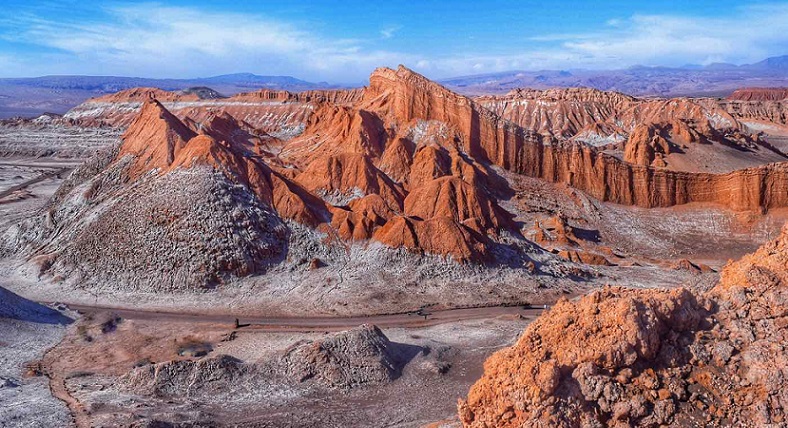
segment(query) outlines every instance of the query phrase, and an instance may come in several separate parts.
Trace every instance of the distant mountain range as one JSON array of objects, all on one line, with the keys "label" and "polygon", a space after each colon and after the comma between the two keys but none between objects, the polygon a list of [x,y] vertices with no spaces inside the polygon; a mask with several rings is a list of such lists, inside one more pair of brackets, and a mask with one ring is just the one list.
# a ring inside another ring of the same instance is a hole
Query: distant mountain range
[{"label": "distant mountain range", "polygon": [[[596,89],[617,91],[636,96],[726,96],[736,89],[744,87],[771,87],[788,86],[788,55],[769,58],[754,64],[740,65],[717,63],[704,66],[690,65],[675,68],[638,66],[616,70],[586,70],[582,69],[527,71],[513,71],[445,79],[439,82],[452,89],[469,95],[504,93],[519,87],[542,89],[553,87],[591,87]],[[134,87],[155,87],[166,90],[181,90],[198,87],[202,92],[209,88],[224,95],[263,89],[281,89],[295,92],[304,90],[337,88],[342,87],[324,82],[313,83],[288,76],[264,76],[247,73],[237,73],[204,78],[186,79],[160,79],[108,76],[49,76],[30,78],[0,78],[0,118],[15,116],[35,116],[45,112],[62,113],[90,98]]]},{"label": "distant mountain range", "polygon": [[519,87],[542,89],[554,87],[590,87],[602,90],[616,91],[636,96],[726,96],[736,89],[744,87],[765,87],[788,86],[788,55],[769,58],[754,64],[738,65],[723,63],[715,63],[704,66],[690,65],[675,68],[638,66],[617,70],[586,70],[582,69],[527,71],[513,71],[453,78],[442,80],[441,83],[452,89],[468,94],[487,94],[504,93]]},{"label": "distant mountain range", "polygon": [[237,73],[204,78],[186,79],[159,79],[112,76],[47,76],[31,78],[10,78],[0,79],[0,118],[15,116],[34,116],[45,112],[62,113],[90,98],[135,87],[155,87],[166,90],[181,90],[197,87],[209,87],[221,94],[227,95],[263,89],[281,89],[293,91],[334,88],[338,86],[323,82],[315,83],[302,80],[289,76],[264,76],[247,73]]}]

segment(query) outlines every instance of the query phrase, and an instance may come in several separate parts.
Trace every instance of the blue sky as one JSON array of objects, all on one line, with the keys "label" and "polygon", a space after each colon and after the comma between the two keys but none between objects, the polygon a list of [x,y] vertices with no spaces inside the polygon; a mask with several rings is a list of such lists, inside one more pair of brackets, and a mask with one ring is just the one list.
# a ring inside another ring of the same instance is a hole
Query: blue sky
[{"label": "blue sky", "polygon": [[749,63],[774,55],[788,54],[788,2],[695,1],[429,1],[332,1],[310,2],[278,1],[173,1],[150,3],[115,1],[68,0],[56,1],[4,0],[0,10],[0,77],[11,77],[62,74],[123,75],[147,77],[196,77],[238,72],[293,76],[314,81],[360,83],[376,66],[395,66],[402,63],[433,78],[514,70],[590,68],[621,68],[639,64],[671,66],[717,62]]}]

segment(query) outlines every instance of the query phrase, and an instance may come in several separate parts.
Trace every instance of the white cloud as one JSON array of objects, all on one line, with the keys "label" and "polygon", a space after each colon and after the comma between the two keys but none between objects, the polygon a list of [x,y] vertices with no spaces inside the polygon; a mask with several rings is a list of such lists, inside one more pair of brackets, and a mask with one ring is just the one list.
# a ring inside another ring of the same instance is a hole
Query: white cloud
[{"label": "white cloud", "polygon": [[403,27],[398,25],[396,26],[389,26],[384,28],[380,31],[381,37],[381,38],[386,39],[391,39],[395,34],[397,32]]},{"label": "white cloud", "polygon": [[432,61],[432,69],[444,69],[443,75],[470,73],[506,71],[518,69],[536,70],[543,69],[594,68],[600,69],[623,68],[634,65],[659,65],[676,66],[692,63],[706,64],[716,62],[752,63],[770,56],[788,54],[788,4],[763,4],[738,9],[729,18],[703,18],[665,15],[638,15],[625,19],[611,19],[596,32],[546,34],[528,39],[538,44],[509,54],[497,55],[473,55],[458,57],[447,57],[440,61]]},{"label": "white cloud", "polygon": [[157,4],[141,4],[107,9],[110,18],[107,22],[71,24],[26,17],[19,18],[16,26],[25,30],[4,38],[54,48],[72,58],[60,64],[61,68],[69,67],[91,73],[155,76],[193,76],[244,71],[273,74],[290,74],[306,78],[330,79],[338,81],[361,79],[377,66],[396,64],[399,58],[411,60],[412,56],[367,48],[362,41],[325,38],[287,23],[272,20],[262,17],[231,13],[210,13],[190,8],[161,6]]},{"label": "white cloud", "polygon": [[325,36],[310,28],[257,15],[216,12],[184,7],[167,7],[156,4],[136,4],[132,6],[106,8],[107,16],[100,22],[74,22],[46,20],[29,14],[3,18],[4,27],[13,29],[0,38],[50,48],[50,53],[37,52],[26,58],[0,58],[3,74],[60,73],[115,74],[160,77],[192,77],[244,71],[266,74],[286,74],[312,80],[359,83],[376,67],[404,63],[434,78],[522,69],[619,68],[635,65],[677,65],[723,61],[740,63],[757,61],[771,55],[788,53],[788,4],[767,4],[739,8],[727,18],[704,18],[662,15],[639,15],[600,22],[598,30],[581,33],[560,32],[532,37],[522,44],[502,40],[495,54],[449,51],[439,54],[422,54],[419,45],[410,46],[407,52],[386,50],[374,46],[382,39],[394,38],[400,26],[381,28],[379,38],[372,34],[368,39],[339,39]]}]

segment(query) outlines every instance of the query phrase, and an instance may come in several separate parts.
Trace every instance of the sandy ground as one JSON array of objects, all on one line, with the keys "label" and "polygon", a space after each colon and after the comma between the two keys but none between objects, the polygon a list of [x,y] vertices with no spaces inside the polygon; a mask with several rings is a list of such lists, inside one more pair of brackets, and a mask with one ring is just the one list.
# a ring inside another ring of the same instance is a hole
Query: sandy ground
[{"label": "sandy ground", "polygon": [[0,158],[0,228],[6,227],[33,213],[45,204],[67,176],[71,169],[79,164],[82,160],[68,159],[15,157],[11,158]]},{"label": "sandy ground", "polygon": [[[152,420],[175,421],[196,419],[207,426],[268,426],[287,427],[334,426],[375,427],[387,426],[416,427],[455,417],[457,400],[465,395],[471,384],[481,375],[483,362],[493,351],[514,343],[531,319],[512,316],[449,323],[422,328],[387,328],[383,330],[391,341],[414,351],[401,376],[387,384],[357,387],[349,390],[325,389],[306,381],[292,386],[280,386],[275,390],[235,391],[232,385],[227,386],[232,400],[228,402],[226,397],[180,396],[156,397],[140,396],[125,390],[117,379],[141,361],[155,362],[190,359],[176,354],[178,345],[190,341],[210,343],[213,349],[205,358],[220,354],[229,355],[247,362],[261,362],[278,358],[287,348],[300,341],[319,339],[330,333],[323,331],[291,332],[270,332],[246,328],[236,329],[228,323],[120,319],[112,330],[105,333],[97,327],[115,316],[107,314],[95,314],[70,327],[66,339],[49,353],[45,361],[48,368],[64,381],[69,394],[84,407],[84,416],[95,425],[109,426]],[[449,370],[441,374],[436,368],[438,362]]]},{"label": "sandy ground", "polygon": [[59,326],[3,319],[0,319],[0,427],[48,427],[69,426],[71,419],[68,410],[62,402],[54,398],[50,393],[48,379],[44,377],[23,378],[25,363],[41,358],[45,351],[58,343],[64,332],[64,328]]},{"label": "sandy ground", "polygon": [[68,426],[72,420],[65,405],[50,394],[48,377],[29,377],[29,364],[42,359],[46,351],[60,342],[66,331],[66,324],[72,321],[61,314],[15,296],[0,289],[0,427],[53,427]]}]

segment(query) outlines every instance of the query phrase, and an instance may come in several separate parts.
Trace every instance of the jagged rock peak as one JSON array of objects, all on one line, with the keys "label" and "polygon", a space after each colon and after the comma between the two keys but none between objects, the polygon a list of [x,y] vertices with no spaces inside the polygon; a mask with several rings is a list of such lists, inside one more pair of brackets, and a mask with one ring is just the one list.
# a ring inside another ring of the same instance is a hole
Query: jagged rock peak
[{"label": "jagged rock peak", "polygon": [[138,168],[145,169],[161,168],[171,165],[179,151],[197,134],[170,112],[156,99],[150,99],[145,101],[137,117],[123,135],[120,150],[120,155],[130,154],[139,157]]}]

